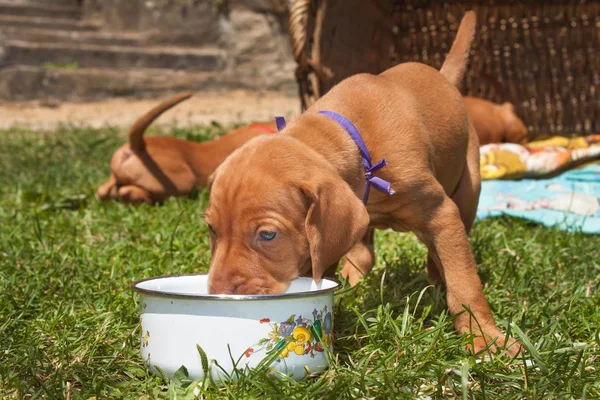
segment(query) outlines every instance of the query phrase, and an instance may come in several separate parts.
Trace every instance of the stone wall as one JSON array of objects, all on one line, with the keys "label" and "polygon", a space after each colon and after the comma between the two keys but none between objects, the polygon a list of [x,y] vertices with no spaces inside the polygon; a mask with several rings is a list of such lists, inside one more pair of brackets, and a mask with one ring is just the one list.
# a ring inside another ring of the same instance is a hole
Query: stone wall
[{"label": "stone wall", "polygon": [[241,84],[246,87],[262,87],[295,91],[294,71],[295,67],[290,48],[287,21],[287,0],[84,0],[84,20],[101,24],[103,30],[116,33],[123,32],[138,32],[142,37],[142,44],[151,45],[190,46],[199,48],[206,47],[219,48],[225,51],[226,57],[223,73],[239,79]]}]

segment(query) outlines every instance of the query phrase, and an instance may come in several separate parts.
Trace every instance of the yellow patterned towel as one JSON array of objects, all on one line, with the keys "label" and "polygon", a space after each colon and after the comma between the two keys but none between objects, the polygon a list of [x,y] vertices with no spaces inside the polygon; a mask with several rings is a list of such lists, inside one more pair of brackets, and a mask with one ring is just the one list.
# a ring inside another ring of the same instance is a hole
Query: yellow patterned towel
[{"label": "yellow patterned towel", "polygon": [[515,179],[537,177],[543,176],[558,172],[573,166],[574,164],[592,160],[600,157],[600,135],[589,135],[591,136],[573,138],[555,137],[530,143],[525,146],[511,143],[493,144],[483,145],[480,150],[480,168],[482,180],[501,179]]}]

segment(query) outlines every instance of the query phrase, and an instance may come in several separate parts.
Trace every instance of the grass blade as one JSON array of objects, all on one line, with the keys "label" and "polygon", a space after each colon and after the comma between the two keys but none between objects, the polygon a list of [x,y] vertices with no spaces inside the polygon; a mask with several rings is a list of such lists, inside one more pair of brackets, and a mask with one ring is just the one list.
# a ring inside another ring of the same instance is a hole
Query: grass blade
[{"label": "grass blade", "polygon": [[468,386],[469,370],[470,366],[468,360],[464,360],[462,364],[461,373],[462,400],[467,400],[468,396]]},{"label": "grass blade", "polygon": [[523,345],[531,355],[534,360],[536,364],[544,374],[548,374],[549,371],[545,363],[542,359],[538,351],[535,347],[520,328],[513,322],[510,323],[511,327],[515,334],[519,339]]}]

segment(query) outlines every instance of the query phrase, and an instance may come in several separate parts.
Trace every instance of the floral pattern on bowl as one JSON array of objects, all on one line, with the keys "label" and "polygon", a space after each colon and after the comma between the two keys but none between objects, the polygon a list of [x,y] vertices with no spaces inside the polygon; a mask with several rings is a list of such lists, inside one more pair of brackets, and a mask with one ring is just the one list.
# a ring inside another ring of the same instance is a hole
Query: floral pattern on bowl
[{"label": "floral pattern on bowl", "polygon": [[142,336],[141,340],[142,342],[142,347],[144,347],[144,348],[148,346],[149,342],[150,335],[149,331],[145,331],[147,332]]},{"label": "floral pattern on bowl", "polygon": [[312,313],[312,320],[305,318],[300,314],[296,319],[296,314],[291,315],[285,322],[277,323],[271,323],[270,318],[264,318],[259,321],[261,324],[267,323],[271,326],[272,330],[267,337],[262,339],[254,346],[247,349],[245,354],[248,358],[256,351],[265,349],[268,355],[278,352],[279,359],[286,358],[293,353],[300,356],[307,355],[314,359],[316,352],[323,352],[326,346],[331,345],[333,340],[333,318],[326,306],[318,312],[316,308]]}]

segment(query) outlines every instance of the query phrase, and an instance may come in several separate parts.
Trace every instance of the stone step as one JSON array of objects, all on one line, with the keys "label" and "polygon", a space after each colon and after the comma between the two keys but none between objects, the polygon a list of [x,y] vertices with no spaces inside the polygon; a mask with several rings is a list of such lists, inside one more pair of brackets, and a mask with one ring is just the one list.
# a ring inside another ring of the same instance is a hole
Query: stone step
[{"label": "stone step", "polygon": [[202,71],[215,71],[224,69],[224,51],[217,48],[185,48],[170,46],[159,47],[155,46],[144,47],[132,46],[116,46],[64,43],[42,43],[13,40],[6,40],[5,45],[7,54],[5,62],[10,65],[23,65],[40,66],[47,64],[65,65],[69,64],[84,68],[161,68],[178,70],[183,69]]},{"label": "stone step", "polygon": [[20,27],[5,27],[0,30],[6,40],[17,40],[30,42],[47,43],[65,43],[86,44],[107,45],[130,46],[139,44],[142,38],[141,34],[133,33],[128,33],[116,34],[108,32],[98,31],[90,31],[55,29],[43,29],[36,28],[24,29]]},{"label": "stone step", "polygon": [[86,31],[99,29],[99,25],[95,25],[90,23],[85,23],[81,22],[77,19],[61,18],[36,17],[24,16],[4,15],[0,13],[0,32],[7,28],[30,28],[45,29],[68,30]]},{"label": "stone step", "polygon": [[81,9],[75,5],[58,4],[49,2],[26,2],[18,1],[0,0],[0,15],[26,16],[31,17],[41,17],[67,19],[79,19],[81,16]]},{"label": "stone step", "polygon": [[15,66],[0,69],[0,101],[7,101],[52,100],[57,101],[90,101],[116,97],[159,98],[172,93],[188,90],[205,91],[216,91],[236,89],[260,89],[241,84],[237,78],[224,73],[168,70],[162,69],[144,69],[140,68],[130,69],[106,68],[56,69],[28,66]]}]

